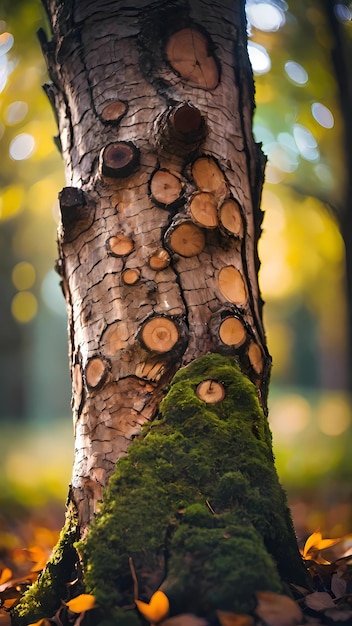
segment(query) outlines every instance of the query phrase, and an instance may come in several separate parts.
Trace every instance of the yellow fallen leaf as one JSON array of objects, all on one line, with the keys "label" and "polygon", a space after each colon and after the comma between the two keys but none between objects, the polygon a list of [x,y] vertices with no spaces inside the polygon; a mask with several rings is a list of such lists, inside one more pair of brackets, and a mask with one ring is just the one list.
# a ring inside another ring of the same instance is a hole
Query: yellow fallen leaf
[{"label": "yellow fallen leaf", "polygon": [[97,607],[96,600],[94,596],[89,594],[82,594],[65,603],[71,611],[75,613],[79,613],[93,609]]},{"label": "yellow fallen leaf", "polygon": [[309,558],[307,555],[322,539],[322,535],[320,531],[318,530],[311,534],[307,539],[304,546],[302,553],[303,558],[305,559]]},{"label": "yellow fallen leaf", "polygon": [[158,623],[168,615],[169,609],[169,602],[167,597],[162,591],[158,590],[152,596],[149,603],[146,603],[139,600],[135,600],[136,605],[139,611],[149,622],[154,623]]},{"label": "yellow fallen leaf", "polygon": [[334,546],[339,543],[343,541],[344,538],[328,539],[322,539],[322,535],[320,531],[316,531],[311,535],[309,536],[303,548],[302,555],[305,560],[314,560],[320,563],[325,564],[331,563],[322,558],[321,556],[319,561],[317,558],[316,553],[327,549]]},{"label": "yellow fallen leaf", "polygon": [[302,622],[302,612],[297,603],[287,596],[282,595],[271,592],[256,592],[258,603],[255,612],[268,626],[296,626]]}]

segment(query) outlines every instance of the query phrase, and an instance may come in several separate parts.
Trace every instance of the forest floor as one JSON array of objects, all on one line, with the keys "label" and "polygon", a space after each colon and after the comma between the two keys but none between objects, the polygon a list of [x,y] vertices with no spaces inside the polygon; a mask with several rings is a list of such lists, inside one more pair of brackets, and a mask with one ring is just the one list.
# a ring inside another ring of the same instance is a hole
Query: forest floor
[{"label": "forest floor", "polygon": [[[310,534],[300,549],[310,577],[312,588],[308,589],[292,586],[287,589],[287,595],[280,595],[264,591],[257,594],[257,607],[252,615],[241,615],[218,610],[211,623],[197,616],[183,615],[166,619],[160,626],[301,626],[305,625],[326,626],[352,626],[352,533],[333,539],[323,537],[319,530]],[[19,600],[28,586],[34,582],[44,567],[58,536],[63,514],[58,505],[54,504],[51,508],[49,518],[46,511],[37,511],[28,522],[23,511],[21,516],[18,509],[7,517],[6,523],[0,516],[0,626],[11,626],[10,610]],[[37,626],[95,626],[91,608],[95,607],[93,596],[80,596],[78,604],[64,603],[53,617],[37,622]]]}]

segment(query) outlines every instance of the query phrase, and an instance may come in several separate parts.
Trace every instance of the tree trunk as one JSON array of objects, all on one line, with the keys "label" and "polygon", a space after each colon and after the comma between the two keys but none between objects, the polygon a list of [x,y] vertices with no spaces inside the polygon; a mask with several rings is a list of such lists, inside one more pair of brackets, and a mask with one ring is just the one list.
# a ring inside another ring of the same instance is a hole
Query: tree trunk
[{"label": "tree trunk", "polygon": [[61,213],[58,268],[67,304],[75,439],[75,457],[66,528],[51,563],[14,612],[14,620],[24,623],[47,614],[63,599],[62,584],[69,581],[73,569],[99,604],[97,623],[103,614],[107,619],[160,621],[167,613],[149,613],[135,595],[148,602],[154,592],[162,591],[170,615],[190,612],[208,619],[215,610],[254,611],[257,590],[281,591],[284,580],[304,584],[305,576],[286,502],[275,472],[266,404],[271,360],[265,342],[257,274],[259,265],[257,250],[261,219],[259,204],[265,159],[252,137],[253,83],[246,48],[244,2],[191,0],[118,2],[79,0],[75,2],[45,1],[52,31],[52,41],[39,34],[52,82],[46,89],[57,115],[67,186],[59,194]]}]

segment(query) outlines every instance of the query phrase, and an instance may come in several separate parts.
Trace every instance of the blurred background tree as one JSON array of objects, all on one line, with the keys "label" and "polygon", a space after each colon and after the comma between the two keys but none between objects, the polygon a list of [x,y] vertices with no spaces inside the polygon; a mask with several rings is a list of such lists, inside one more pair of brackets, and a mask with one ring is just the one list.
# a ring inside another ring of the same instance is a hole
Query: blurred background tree
[{"label": "blurred background tree", "polygon": [[[352,527],[351,513],[352,429],[347,390],[351,390],[352,320],[352,206],[352,125],[351,54],[352,42],[352,4],[330,0],[248,0],[249,52],[255,76],[257,109],[253,131],[268,157],[262,207],[265,212],[260,251],[261,262],[260,283],[265,302],[264,319],[274,363],[269,405],[279,472],[288,489],[297,527],[311,530],[320,525],[336,534]],[[0,176],[0,273],[2,298],[0,312],[0,463],[6,479],[1,496],[7,518],[11,507],[18,517],[19,507],[35,505],[37,511],[49,501],[63,502],[73,462],[65,308],[54,267],[56,255],[57,195],[64,183],[60,156],[52,138],[57,134],[54,117],[41,86],[48,78],[36,36],[37,29],[45,24],[45,16],[39,0],[2,0],[0,12],[0,137],[2,161]],[[55,438],[55,455],[46,442]]]}]

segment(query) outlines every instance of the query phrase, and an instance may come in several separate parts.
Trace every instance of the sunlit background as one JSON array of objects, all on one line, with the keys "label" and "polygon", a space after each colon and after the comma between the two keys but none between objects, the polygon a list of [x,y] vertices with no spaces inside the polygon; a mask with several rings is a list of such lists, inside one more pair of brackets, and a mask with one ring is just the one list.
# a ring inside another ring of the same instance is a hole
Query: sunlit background
[{"label": "sunlit background", "polygon": [[[345,128],[336,73],[331,57],[334,41],[325,2],[310,0],[247,0],[249,51],[255,77],[257,108],[253,132],[268,158],[262,204],[265,214],[259,251],[262,263],[260,275],[268,343],[274,361],[270,399],[270,416],[279,473],[287,488],[298,531],[313,530],[319,526],[334,535],[352,529],[351,505],[352,445],[352,417],[346,389],[352,380],[348,368],[347,320],[352,304],[346,290],[344,243],[340,232],[346,205]],[[0,466],[3,476],[0,498],[0,526],[7,543],[19,541],[8,529],[19,521],[30,520],[25,529],[61,524],[73,455],[65,307],[54,266],[56,257],[57,193],[64,185],[62,162],[53,139],[57,132],[52,111],[41,86],[48,79],[35,31],[46,23],[39,0],[3,1],[0,9],[0,258],[1,302],[0,313]],[[352,43],[352,4],[331,2],[346,47]]]}]

